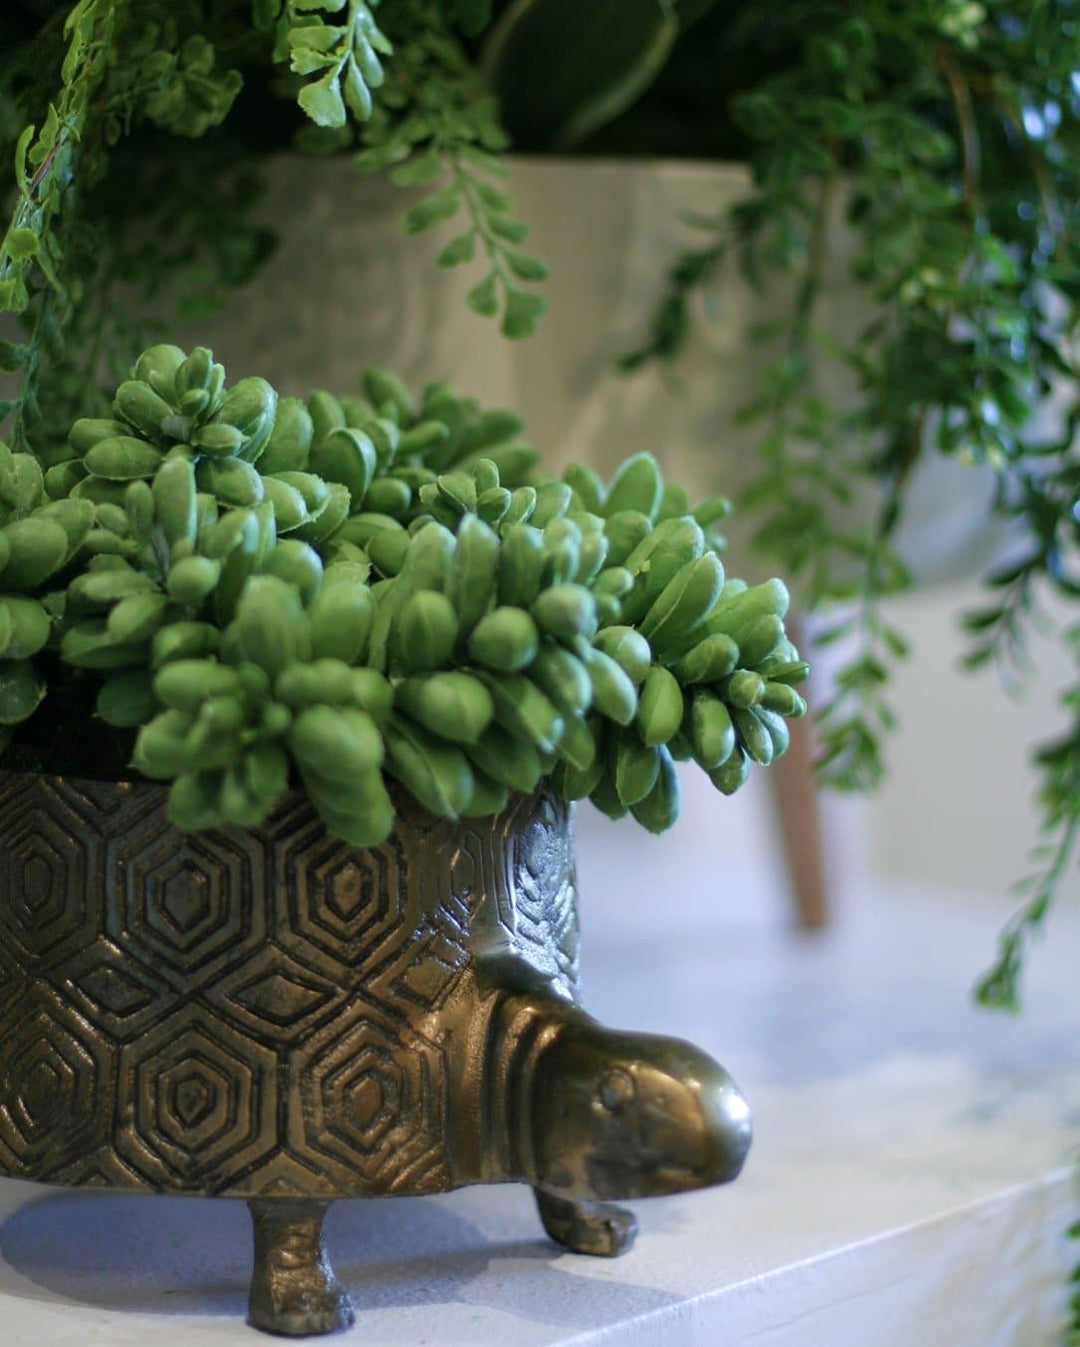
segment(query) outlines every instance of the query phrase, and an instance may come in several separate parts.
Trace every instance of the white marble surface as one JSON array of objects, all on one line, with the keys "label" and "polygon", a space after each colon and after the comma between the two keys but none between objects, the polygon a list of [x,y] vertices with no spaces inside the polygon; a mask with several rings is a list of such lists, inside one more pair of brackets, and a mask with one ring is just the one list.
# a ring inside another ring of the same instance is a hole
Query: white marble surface
[{"label": "white marble surface", "polygon": [[[966,997],[1000,916],[1000,904],[973,894],[865,884],[826,938],[806,940],[785,931],[779,905],[755,902],[761,874],[720,864],[696,847],[664,909],[680,908],[680,920],[646,921],[640,898],[671,880],[671,852],[639,845],[633,833],[584,820],[582,854],[589,1009],[611,1023],[691,1036],[727,1063],[755,1107],[756,1140],[744,1177],[728,1189],[638,1204],[642,1229],[636,1249],[614,1263],[562,1254],[543,1240],[524,1189],[472,1190],[437,1199],[340,1203],[328,1222],[335,1263],[359,1303],[358,1323],[348,1339],[376,1347],[590,1344],[618,1347],[748,1343],[773,1347],[1014,1346],[1051,1344],[1061,1320],[1068,1251],[1061,1232],[1076,1213],[1069,1163],[1080,1129],[1080,1082],[1073,922],[1037,958],[1025,1017],[1006,1020],[976,1011]],[[257,1341],[242,1323],[250,1248],[246,1214],[239,1204],[62,1192],[0,1182],[0,1342],[6,1347],[145,1344],[152,1336],[175,1347],[220,1347]],[[623,861],[621,889],[600,893],[598,877],[614,853]],[[628,930],[618,920],[624,903],[639,914]]]}]

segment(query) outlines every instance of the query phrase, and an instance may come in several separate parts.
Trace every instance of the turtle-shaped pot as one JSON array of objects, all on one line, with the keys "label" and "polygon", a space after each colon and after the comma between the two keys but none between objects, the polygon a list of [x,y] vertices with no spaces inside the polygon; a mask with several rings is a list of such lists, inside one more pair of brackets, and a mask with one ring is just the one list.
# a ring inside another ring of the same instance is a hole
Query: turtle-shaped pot
[{"label": "turtle-shaped pot", "polygon": [[604,1030],[578,1007],[578,931],[572,846],[567,808],[545,792],[518,798],[499,816],[450,824],[400,800],[396,829],[381,847],[359,851],[329,836],[303,796],[290,795],[259,829],[183,834],[166,822],[163,787],[0,773],[0,1174],[52,1183],[246,1198],[256,1223],[251,1323],[292,1336],[331,1331],[352,1321],[352,1306],[334,1278],[321,1240],[328,1201],[342,1197],[433,1194],[472,1183],[523,1182],[534,1186],[541,1220],[552,1239],[576,1251],[613,1256],[629,1246],[635,1219],[609,1200],[675,1192],[731,1180],[740,1170],[750,1139],[749,1111],[725,1070],[689,1043]]}]

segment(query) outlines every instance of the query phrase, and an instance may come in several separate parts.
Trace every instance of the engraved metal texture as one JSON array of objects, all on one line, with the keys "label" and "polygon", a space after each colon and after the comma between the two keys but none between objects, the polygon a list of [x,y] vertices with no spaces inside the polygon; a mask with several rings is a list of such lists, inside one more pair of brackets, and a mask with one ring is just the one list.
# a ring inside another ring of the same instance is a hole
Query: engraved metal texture
[{"label": "engraved metal texture", "polygon": [[328,836],[306,799],[291,795],[259,829],[185,834],[167,823],[161,786],[0,773],[0,1174],[51,1183],[255,1198],[318,1198],[438,1192],[478,1178],[457,1162],[452,1113],[461,1091],[453,1027],[477,1002],[477,969],[485,962],[522,970],[564,1005],[576,1001],[578,970],[577,898],[566,808],[545,794],[518,798],[497,818],[450,824],[403,803],[395,831],[381,847],[361,851]]}]

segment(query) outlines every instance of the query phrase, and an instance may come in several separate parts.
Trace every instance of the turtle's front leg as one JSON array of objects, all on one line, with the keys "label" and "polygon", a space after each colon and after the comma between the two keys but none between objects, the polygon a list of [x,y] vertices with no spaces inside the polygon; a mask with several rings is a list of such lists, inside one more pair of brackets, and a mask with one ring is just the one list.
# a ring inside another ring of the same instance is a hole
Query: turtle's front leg
[{"label": "turtle's front leg", "polygon": [[302,1336],[326,1334],[350,1327],[355,1317],[352,1304],[334,1274],[323,1243],[323,1222],[329,1203],[324,1201],[268,1198],[248,1201],[254,1225],[254,1266],[249,1305],[249,1322],[258,1329],[283,1336]]},{"label": "turtle's front leg", "polygon": [[632,1212],[614,1204],[596,1201],[574,1201],[559,1197],[536,1186],[534,1192],[541,1221],[548,1236],[557,1243],[574,1252],[605,1257],[615,1257],[627,1251],[633,1243],[638,1227],[636,1218]]}]

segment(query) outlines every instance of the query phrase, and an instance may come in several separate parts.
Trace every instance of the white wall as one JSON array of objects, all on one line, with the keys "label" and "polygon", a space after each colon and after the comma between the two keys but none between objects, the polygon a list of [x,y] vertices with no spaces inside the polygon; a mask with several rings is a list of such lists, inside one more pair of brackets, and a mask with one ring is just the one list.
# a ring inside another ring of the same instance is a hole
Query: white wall
[{"label": "white wall", "polygon": [[[1036,638],[1030,648],[1036,672],[1016,696],[1008,696],[991,668],[973,675],[960,671],[957,662],[969,643],[958,629],[956,614],[986,603],[976,585],[921,592],[892,601],[891,614],[912,637],[915,648],[911,660],[897,672],[895,702],[901,723],[891,748],[889,780],[869,810],[869,862],[885,874],[979,889],[991,893],[1003,890],[1024,871],[1030,846],[1037,836],[1039,815],[1032,796],[1037,779],[1028,762],[1030,745],[1054,737],[1066,720],[1056,698],[1072,673],[1066,653],[1054,639]],[[1076,874],[1068,876],[1061,893],[1075,897],[1080,891]],[[1069,620],[1060,609],[1054,617]]]}]

